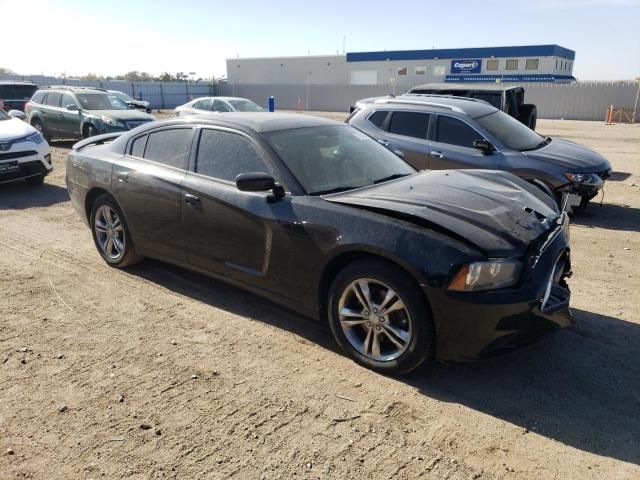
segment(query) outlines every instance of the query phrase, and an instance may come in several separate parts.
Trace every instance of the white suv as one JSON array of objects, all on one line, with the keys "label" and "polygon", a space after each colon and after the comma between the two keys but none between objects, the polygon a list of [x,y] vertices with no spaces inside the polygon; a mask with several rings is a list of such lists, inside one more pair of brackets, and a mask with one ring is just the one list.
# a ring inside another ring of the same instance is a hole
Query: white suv
[{"label": "white suv", "polygon": [[20,180],[24,180],[31,185],[41,185],[46,177],[53,169],[48,143],[38,131],[30,125],[18,118],[14,118],[14,111],[10,115],[0,109],[0,184]]}]

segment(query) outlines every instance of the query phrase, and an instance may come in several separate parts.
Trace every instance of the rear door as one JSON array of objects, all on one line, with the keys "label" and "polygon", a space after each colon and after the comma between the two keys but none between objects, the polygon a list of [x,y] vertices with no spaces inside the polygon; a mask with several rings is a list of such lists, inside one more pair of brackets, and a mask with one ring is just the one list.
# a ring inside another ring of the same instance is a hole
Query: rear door
[{"label": "rear door", "polygon": [[472,143],[476,140],[484,139],[483,135],[466,122],[458,118],[444,114],[439,114],[434,117],[433,126],[430,132],[431,139],[429,165],[431,169],[444,169],[477,168],[484,169],[499,168],[499,154],[486,155],[480,150],[474,148]]},{"label": "rear door", "polygon": [[183,206],[181,186],[186,174],[189,154],[195,129],[191,127],[175,127],[171,126],[155,130],[133,138],[128,144],[125,156],[114,165],[112,172],[112,192],[122,209],[134,242],[139,249],[144,249],[146,254],[181,262],[186,261],[186,248],[182,223],[182,210]]},{"label": "rear door", "polygon": [[60,103],[62,94],[58,92],[48,92],[48,93],[41,108],[41,120],[42,118],[44,128],[48,135],[57,137],[59,136],[61,119]]},{"label": "rear door", "polygon": [[392,149],[397,149],[403,152],[405,156],[405,160],[415,168],[419,170],[430,168],[429,163],[430,142],[428,139],[428,133],[431,114],[422,112],[402,111],[393,111],[386,122],[388,132],[385,138]]},{"label": "rear door", "polygon": [[267,201],[268,192],[243,192],[236,189],[235,178],[241,173],[262,172],[274,175],[274,170],[268,157],[251,137],[237,131],[221,128],[203,127],[197,142],[195,161],[185,179],[183,186],[184,193],[183,214],[189,264],[257,286],[267,288],[269,267],[274,239],[274,228],[279,228],[276,220],[291,211],[291,196],[274,203]]}]

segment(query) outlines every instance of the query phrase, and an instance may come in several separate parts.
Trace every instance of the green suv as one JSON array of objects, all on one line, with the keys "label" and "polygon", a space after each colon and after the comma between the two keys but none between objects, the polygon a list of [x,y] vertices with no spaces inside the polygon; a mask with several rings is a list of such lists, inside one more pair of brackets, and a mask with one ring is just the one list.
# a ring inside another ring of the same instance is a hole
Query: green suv
[{"label": "green suv", "polygon": [[115,95],[105,90],[83,87],[71,87],[66,86],[46,88],[38,90],[26,105],[25,111],[28,123],[38,130],[49,141],[53,139],[69,139],[86,138],[100,134],[130,130],[145,123],[155,120],[153,116],[130,107]]}]

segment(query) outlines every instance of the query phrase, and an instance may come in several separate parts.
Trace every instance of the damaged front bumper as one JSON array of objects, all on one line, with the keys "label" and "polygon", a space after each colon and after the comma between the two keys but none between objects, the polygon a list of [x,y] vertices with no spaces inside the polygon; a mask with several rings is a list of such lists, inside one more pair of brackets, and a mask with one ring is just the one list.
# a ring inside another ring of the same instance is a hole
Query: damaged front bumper
[{"label": "damaged front bumper", "polygon": [[437,333],[437,358],[443,360],[467,361],[503,353],[533,342],[546,333],[570,326],[574,321],[569,307],[570,293],[566,280],[571,274],[568,221],[567,213],[562,213],[558,223],[552,227],[546,235],[532,246],[525,260],[527,266],[518,285],[513,288],[481,292],[454,292],[423,287],[428,298],[439,297],[431,303]]}]

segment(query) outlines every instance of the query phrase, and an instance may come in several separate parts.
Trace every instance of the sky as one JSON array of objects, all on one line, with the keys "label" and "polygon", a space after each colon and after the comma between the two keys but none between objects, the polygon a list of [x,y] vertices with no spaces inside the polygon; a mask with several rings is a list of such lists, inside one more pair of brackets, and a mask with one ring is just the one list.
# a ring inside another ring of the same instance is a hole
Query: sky
[{"label": "sky", "polygon": [[376,0],[360,1],[340,0],[306,1],[280,0],[208,1],[204,0],[108,1],[82,0],[0,0],[0,18],[16,20],[2,22],[2,38],[0,42],[0,66],[18,73],[77,76],[91,72],[108,76],[135,70],[158,74],[165,72],[196,72],[196,77],[211,78],[226,75],[226,58],[342,54],[344,38],[347,52],[506,46],[514,45],[557,44],[576,51],[574,74],[579,80],[614,80],[640,78],[640,0],[576,0],[484,1]]}]

